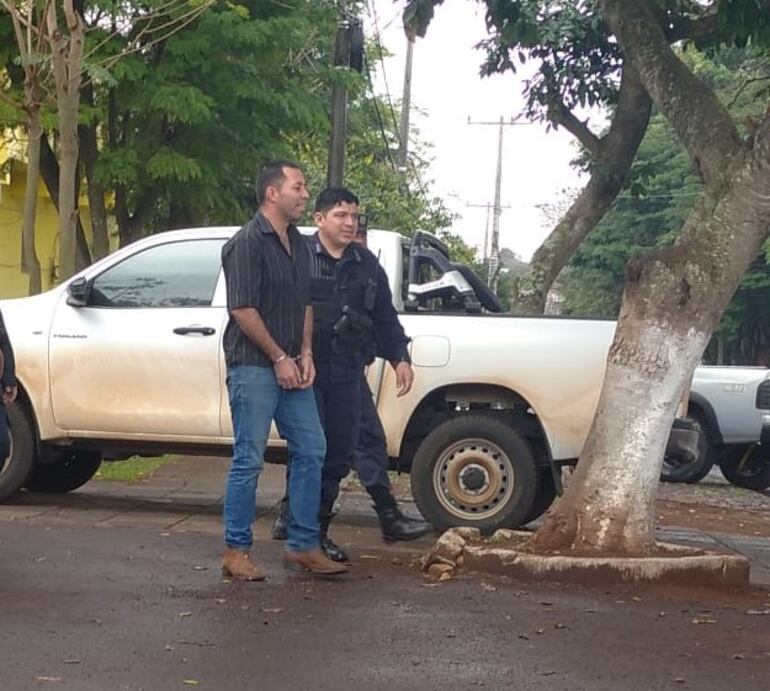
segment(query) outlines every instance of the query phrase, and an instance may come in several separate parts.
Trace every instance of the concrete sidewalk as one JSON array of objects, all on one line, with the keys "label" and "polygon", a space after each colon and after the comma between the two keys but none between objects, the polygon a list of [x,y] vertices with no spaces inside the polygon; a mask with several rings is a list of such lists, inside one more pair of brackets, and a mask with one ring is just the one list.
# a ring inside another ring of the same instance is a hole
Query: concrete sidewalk
[{"label": "concrete sidewalk", "polygon": [[[79,490],[66,495],[21,494],[9,503],[0,506],[0,521],[19,521],[32,525],[72,524],[99,527],[122,526],[143,526],[171,533],[198,533],[221,536],[221,508],[229,459],[213,457],[182,457],[156,471],[150,478],[132,484],[94,480]],[[770,586],[770,537],[753,537],[672,527],[658,529],[658,539],[706,548],[736,552],[751,559],[751,580],[754,585]],[[354,556],[382,546],[377,520],[367,494],[355,482],[341,493],[341,510],[333,524],[332,532],[336,541],[353,550]],[[284,467],[267,463],[259,481],[255,539],[268,539],[273,519],[284,490]],[[415,556],[428,550],[435,536],[430,535],[420,540],[388,547],[394,554]],[[408,513],[418,515],[412,501],[404,499],[401,507]],[[397,482],[408,487],[409,477],[399,476]]]},{"label": "concrete sidewalk", "polygon": [[[79,490],[63,495],[22,493],[7,503],[0,505],[0,521],[20,521],[33,525],[53,525],[72,524],[97,527],[124,526],[154,527],[163,532],[222,535],[221,515],[224,490],[229,459],[214,457],[181,457],[175,461],[159,469],[150,478],[134,483],[93,480]],[[342,545],[359,551],[382,546],[377,519],[367,494],[359,489],[341,491],[341,511],[331,526],[334,540]],[[259,481],[255,530],[255,540],[267,539],[284,490],[284,466],[266,464]],[[389,547],[392,552],[416,554],[427,550],[436,536],[427,536],[421,540]],[[407,513],[419,515],[410,500],[404,500],[401,508]],[[409,476],[401,476],[397,482],[408,484]]]}]

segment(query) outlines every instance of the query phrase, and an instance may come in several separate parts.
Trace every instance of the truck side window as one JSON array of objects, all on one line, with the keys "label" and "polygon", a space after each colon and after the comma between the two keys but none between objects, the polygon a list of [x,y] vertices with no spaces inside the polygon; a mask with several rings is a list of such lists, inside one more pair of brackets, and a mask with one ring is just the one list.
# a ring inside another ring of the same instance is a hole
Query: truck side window
[{"label": "truck side window", "polygon": [[220,253],[226,239],[206,239],[173,242],[149,248],[111,267],[95,278],[92,284],[89,305],[120,308],[161,308],[210,306],[221,266]]}]

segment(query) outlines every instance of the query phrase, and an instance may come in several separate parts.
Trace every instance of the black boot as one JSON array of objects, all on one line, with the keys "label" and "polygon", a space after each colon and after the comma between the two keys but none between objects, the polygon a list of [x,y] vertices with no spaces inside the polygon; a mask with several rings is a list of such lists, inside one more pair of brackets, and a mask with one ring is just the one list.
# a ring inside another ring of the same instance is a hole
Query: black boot
[{"label": "black boot", "polygon": [[380,521],[383,540],[389,542],[414,540],[423,536],[429,532],[431,528],[430,524],[422,520],[412,518],[404,515],[394,501],[386,505],[374,506]]},{"label": "black boot", "polygon": [[288,497],[284,497],[281,502],[279,512],[273,524],[271,531],[271,538],[277,540],[287,540],[287,528],[289,520],[289,508]]},{"label": "black boot", "polygon": [[329,525],[332,518],[332,513],[324,513],[319,516],[320,532],[320,544],[321,548],[328,558],[336,562],[345,562],[349,561],[349,557],[346,552],[332,541],[328,536]]}]

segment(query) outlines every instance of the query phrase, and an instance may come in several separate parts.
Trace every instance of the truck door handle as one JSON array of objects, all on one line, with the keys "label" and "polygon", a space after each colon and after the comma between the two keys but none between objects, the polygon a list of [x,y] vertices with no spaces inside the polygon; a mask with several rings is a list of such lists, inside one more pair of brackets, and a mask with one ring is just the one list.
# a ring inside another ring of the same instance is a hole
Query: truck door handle
[{"label": "truck door handle", "polygon": [[208,326],[183,326],[181,327],[177,327],[173,329],[173,333],[180,335],[199,334],[206,336],[215,335],[215,329]]}]

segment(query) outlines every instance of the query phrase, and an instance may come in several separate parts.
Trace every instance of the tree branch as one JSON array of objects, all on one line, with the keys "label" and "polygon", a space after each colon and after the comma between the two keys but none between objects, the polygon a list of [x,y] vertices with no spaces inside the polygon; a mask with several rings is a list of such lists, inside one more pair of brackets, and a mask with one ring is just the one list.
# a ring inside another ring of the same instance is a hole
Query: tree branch
[{"label": "tree branch", "polygon": [[598,152],[593,155],[594,164],[589,182],[533,256],[526,273],[520,279],[516,310],[521,313],[534,314],[543,313],[548,292],[559,274],[579,246],[608,210],[621,191],[648,125],[651,107],[651,101],[632,65],[627,62],[623,67],[617,104],[608,133],[598,143]]},{"label": "tree branch", "polygon": [[599,138],[589,129],[586,123],[582,122],[559,100],[549,111],[548,116],[552,123],[563,127],[582,143],[581,144],[593,154],[597,154],[600,150],[601,142]]},{"label": "tree branch", "polygon": [[724,187],[730,162],[735,154],[741,150],[741,141],[734,121],[711,89],[695,76],[673,52],[649,5],[649,0],[598,0],[611,31],[617,38],[626,58],[633,63],[647,91],[655,103],[668,120],[685,146],[708,187],[718,194]]},{"label": "tree branch", "polygon": [[727,108],[731,108],[735,103],[741,94],[745,89],[749,85],[756,82],[770,80],[770,75],[764,76],[746,79],[741,85],[736,92],[731,100],[727,105]]}]

